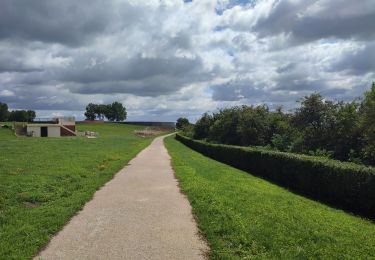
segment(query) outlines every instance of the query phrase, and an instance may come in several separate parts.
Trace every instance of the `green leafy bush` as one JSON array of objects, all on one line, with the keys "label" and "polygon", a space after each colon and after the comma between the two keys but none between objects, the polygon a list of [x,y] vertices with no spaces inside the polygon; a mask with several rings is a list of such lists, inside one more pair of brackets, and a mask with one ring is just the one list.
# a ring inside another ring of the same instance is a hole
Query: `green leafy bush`
[{"label": "green leafy bush", "polygon": [[271,142],[272,146],[276,148],[277,150],[282,151],[288,151],[290,142],[287,137],[279,134],[274,134],[272,137]]},{"label": "green leafy bush", "polygon": [[334,152],[332,151],[328,151],[325,149],[319,149],[319,148],[314,151],[309,151],[309,153],[308,154],[312,156],[323,157],[328,158],[332,158],[332,156]]},{"label": "green leafy bush", "polygon": [[194,132],[194,125],[190,124],[189,124],[187,125],[186,125],[180,130],[183,135],[188,137],[193,138]]},{"label": "green leafy bush", "polygon": [[194,140],[180,135],[176,135],[176,139],[193,149],[209,157],[232,166],[269,180],[304,195],[332,205],[370,218],[375,220],[375,169],[346,162],[342,162],[325,158],[267,150],[255,148],[243,147],[215,144],[211,144],[201,141]]}]

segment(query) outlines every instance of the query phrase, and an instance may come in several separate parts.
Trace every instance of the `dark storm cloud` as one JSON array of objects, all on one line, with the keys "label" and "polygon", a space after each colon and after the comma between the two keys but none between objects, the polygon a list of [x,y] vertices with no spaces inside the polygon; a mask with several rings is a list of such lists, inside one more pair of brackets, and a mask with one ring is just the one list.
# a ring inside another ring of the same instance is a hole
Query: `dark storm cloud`
[{"label": "dark storm cloud", "polygon": [[275,109],[281,106],[286,110],[294,109],[298,105],[298,101],[305,95],[310,94],[315,91],[305,90],[301,90],[297,92],[293,91],[285,90],[277,90],[269,88],[266,84],[259,83],[250,79],[237,79],[226,84],[213,86],[211,89],[213,91],[212,95],[212,99],[216,101],[225,102],[236,102],[235,104],[261,105],[263,104],[267,105],[271,109]]},{"label": "dark storm cloud", "polygon": [[211,87],[212,92],[213,91],[212,95],[212,99],[216,101],[237,101],[243,98],[240,95],[238,88],[234,88],[233,85],[226,83],[228,84],[220,85],[215,85]]},{"label": "dark storm cloud", "polygon": [[76,64],[72,64],[69,68],[60,70],[53,71],[51,75],[47,75],[44,79],[48,78],[53,79],[53,78],[65,83],[65,88],[70,90],[72,93],[87,94],[128,93],[143,96],[157,96],[172,93],[183,87],[186,84],[190,83],[193,78],[195,82],[205,80],[210,77],[210,71],[206,72],[204,70],[201,58],[197,57],[193,58],[175,57],[158,57],[148,58],[138,55],[129,59],[121,58],[103,62],[87,67],[80,63]]},{"label": "dark storm cloud", "polygon": [[340,0],[334,1],[329,0],[317,1],[292,1],[276,1],[269,15],[261,18],[257,21],[253,29],[261,37],[276,35],[281,34],[289,35],[295,43],[301,43],[328,38],[349,39],[354,38],[363,40],[375,38],[375,31],[373,27],[375,23],[375,5],[373,0],[365,0],[359,1],[355,0],[341,1]]},{"label": "dark storm cloud", "polygon": [[40,71],[40,68],[37,67],[30,64],[26,64],[27,60],[24,54],[14,50],[7,50],[5,51],[0,51],[0,73],[5,72],[25,72]]},{"label": "dark storm cloud", "polygon": [[161,57],[149,58],[138,55],[130,59],[117,59],[91,66],[87,68],[77,67],[73,64],[69,69],[62,71],[61,76],[63,81],[71,81],[81,83],[87,83],[107,81],[128,80],[142,80],[162,75],[166,76],[181,78],[187,74],[197,72],[202,69],[202,62],[200,58],[189,59],[177,57]]},{"label": "dark storm cloud", "polygon": [[256,102],[263,100],[267,94],[266,87],[264,84],[260,84],[250,79],[245,78],[243,79],[236,79],[220,85],[215,85],[211,87],[212,92],[212,99],[216,101],[237,101],[245,99],[250,99]]},{"label": "dark storm cloud", "polygon": [[[10,108],[15,109],[23,109],[46,110],[81,110],[83,105],[77,98],[65,92],[56,92],[56,88],[53,86],[36,86],[21,85],[17,86],[13,86],[11,91],[15,94],[11,96],[0,96],[0,102],[6,102]],[[0,94],[1,92],[1,86],[0,88]]]},{"label": "dark storm cloud", "polygon": [[362,75],[368,73],[375,73],[375,42],[373,42],[368,44],[364,47],[354,52],[348,53],[344,56],[340,57],[338,61],[332,64],[331,71],[345,71],[351,74],[356,75]]},{"label": "dark storm cloud", "polygon": [[33,70],[31,71],[15,71],[6,73],[8,76],[12,78],[12,81],[8,83],[5,83],[4,86],[8,86],[12,87],[19,86],[28,86],[32,87],[36,85],[44,85],[48,83],[51,83],[52,81],[56,83],[58,81],[54,80],[55,74],[51,71],[53,70]]},{"label": "dark storm cloud", "polygon": [[133,22],[137,21],[137,15],[139,10],[135,10],[131,5],[124,3],[118,6],[113,6],[113,2],[109,1],[91,0],[82,0],[78,1],[72,0],[65,0],[61,1],[53,0],[40,0],[36,1],[22,0],[2,0],[0,3],[0,39],[19,39],[63,44],[76,46],[84,43],[96,36],[105,32],[116,29],[116,19],[128,25]]},{"label": "dark storm cloud", "polygon": [[297,91],[320,91],[328,87],[326,81],[324,80],[310,80],[302,77],[298,77],[291,75],[287,75],[285,76],[279,77],[275,79],[276,81],[276,86],[272,89],[276,90]]},{"label": "dark storm cloud", "polygon": [[117,81],[95,82],[83,84],[71,83],[66,83],[65,88],[70,90],[72,93],[85,94],[106,94],[110,93],[115,94],[123,93],[132,94],[139,96],[150,96],[155,97],[172,93],[176,91],[177,86],[181,87],[185,83],[184,79],[165,77],[167,76],[160,76],[147,79],[140,81]]},{"label": "dark storm cloud", "polygon": [[[91,1],[80,2],[74,1],[55,2],[51,1],[41,1],[34,4],[29,1],[5,1],[1,10],[0,26],[0,46],[4,51],[0,53],[0,73],[4,71],[11,80],[7,80],[3,87],[10,89],[16,86],[31,86],[50,85],[51,90],[57,85],[62,85],[64,89],[76,94],[103,94],[126,93],[143,96],[158,96],[176,92],[186,84],[207,79],[212,71],[204,71],[202,59],[196,54],[189,58],[174,55],[177,50],[184,50],[191,54],[192,43],[190,33],[183,31],[177,31],[171,34],[161,32],[157,20],[162,18],[156,13],[148,13],[148,6],[136,7],[126,3]],[[94,35],[109,36],[109,47],[127,45],[132,48],[131,52],[119,51],[118,55],[112,55],[117,49],[105,49],[86,40],[93,40]],[[40,64],[26,62],[38,58],[43,55],[51,60],[57,58],[70,60],[65,65],[59,64],[49,65],[44,63]],[[40,41],[38,48],[46,48],[46,53],[42,54],[34,52],[30,47],[34,41]],[[148,57],[144,55],[144,50],[155,49],[156,55],[152,54]],[[64,47],[56,49],[48,42],[65,44]],[[161,13],[167,12],[166,8],[160,8]],[[28,56],[24,54],[25,50],[30,50]],[[11,42],[16,43],[17,47],[12,47]],[[133,30],[136,23],[138,30]]]},{"label": "dark storm cloud", "polygon": [[28,73],[10,73],[14,78],[11,84],[28,85],[40,85],[51,84],[49,85],[63,84],[65,89],[69,90],[73,93],[86,94],[93,94],[126,93],[144,96],[157,96],[171,93],[181,88],[186,84],[190,83],[192,78],[196,81],[208,80],[212,71],[204,71],[202,60],[198,57],[190,59],[178,57],[160,58],[145,58],[138,56],[128,60],[126,59],[119,59],[90,66],[87,58],[87,64],[80,63],[71,65],[67,68],[52,68],[47,70],[37,71],[28,71]]},{"label": "dark storm cloud", "polygon": [[317,70],[313,70],[309,65],[311,64],[290,62],[285,65],[277,67],[275,70],[277,74],[271,78],[274,84],[271,90],[278,91],[320,91],[328,87],[326,79],[322,79],[319,75],[315,75]]},{"label": "dark storm cloud", "polygon": [[[238,78],[223,84],[211,86],[211,90],[213,91],[212,98],[217,101],[232,101],[247,100],[255,103],[259,103],[263,102],[268,103],[278,102],[282,103],[287,101],[291,103],[291,96],[296,99],[295,94],[291,95],[287,93],[299,93],[299,96],[315,92],[320,92],[324,90],[329,94],[334,93],[334,87],[329,85],[328,81],[324,79],[315,79],[309,78],[309,72],[305,71],[303,66],[296,66],[298,64],[290,63],[275,69],[279,73],[274,76],[269,78],[267,82],[263,82],[249,78]],[[344,91],[336,88],[336,91],[341,93]]]}]

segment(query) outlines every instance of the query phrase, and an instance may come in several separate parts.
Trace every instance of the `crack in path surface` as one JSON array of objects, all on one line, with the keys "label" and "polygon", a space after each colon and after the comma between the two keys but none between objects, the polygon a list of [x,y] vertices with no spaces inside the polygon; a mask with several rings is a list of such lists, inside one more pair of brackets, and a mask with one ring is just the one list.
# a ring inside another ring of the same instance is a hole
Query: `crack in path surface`
[{"label": "crack in path surface", "polygon": [[190,204],[183,194],[181,194],[170,163],[170,157],[163,143],[163,137],[157,137],[153,142],[133,159],[104,186],[96,192],[92,200],[86,203],[83,209],[51,240],[49,244],[35,259],[203,259],[208,250],[206,243],[200,238],[196,224],[192,215]]}]

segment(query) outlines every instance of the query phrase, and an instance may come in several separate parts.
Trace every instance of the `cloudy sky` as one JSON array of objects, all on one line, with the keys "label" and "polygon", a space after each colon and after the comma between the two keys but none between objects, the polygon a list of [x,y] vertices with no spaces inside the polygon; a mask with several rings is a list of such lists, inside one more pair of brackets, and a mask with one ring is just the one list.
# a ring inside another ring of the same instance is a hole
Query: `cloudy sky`
[{"label": "cloudy sky", "polygon": [[318,92],[331,99],[348,100],[361,96],[375,78],[375,0],[260,0],[256,1],[224,0],[196,0],[190,1],[168,0],[125,1],[119,0],[0,0],[0,102],[6,102],[13,109],[36,109],[39,117],[55,115],[75,115],[82,118],[84,108],[89,102],[102,103],[120,101],[127,107],[129,120],[174,120],[182,115],[194,121],[204,112],[234,105],[267,103],[271,108],[282,105],[287,109],[295,107],[298,99],[309,93]]}]

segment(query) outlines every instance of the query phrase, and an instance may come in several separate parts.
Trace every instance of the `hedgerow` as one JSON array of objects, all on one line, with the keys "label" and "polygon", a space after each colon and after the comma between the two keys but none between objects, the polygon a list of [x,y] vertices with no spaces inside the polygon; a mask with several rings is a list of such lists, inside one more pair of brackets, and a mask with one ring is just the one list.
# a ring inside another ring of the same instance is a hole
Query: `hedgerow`
[{"label": "hedgerow", "polygon": [[271,181],[288,188],[298,193],[331,205],[369,218],[375,220],[375,169],[373,168],[325,158],[267,150],[249,147],[242,147],[209,143],[188,138],[181,135],[177,134],[176,139],[191,148],[209,157],[214,159]]}]

